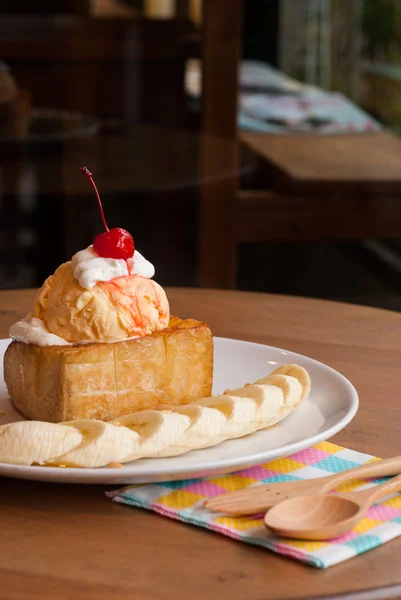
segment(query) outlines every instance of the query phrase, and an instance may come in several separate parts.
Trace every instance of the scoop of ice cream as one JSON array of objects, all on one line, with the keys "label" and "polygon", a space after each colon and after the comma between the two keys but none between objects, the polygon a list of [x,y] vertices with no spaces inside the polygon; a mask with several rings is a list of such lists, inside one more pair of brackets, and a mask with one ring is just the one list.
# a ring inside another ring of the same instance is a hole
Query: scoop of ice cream
[{"label": "scoop of ice cream", "polygon": [[73,274],[71,261],[61,265],[45,282],[36,297],[33,316],[42,320],[50,333],[57,335],[71,343],[83,340],[110,341],[124,340],[131,337],[147,335],[167,327],[169,320],[169,304],[163,288],[153,280],[136,275],[118,277],[108,282],[99,282],[89,290],[81,287]]}]

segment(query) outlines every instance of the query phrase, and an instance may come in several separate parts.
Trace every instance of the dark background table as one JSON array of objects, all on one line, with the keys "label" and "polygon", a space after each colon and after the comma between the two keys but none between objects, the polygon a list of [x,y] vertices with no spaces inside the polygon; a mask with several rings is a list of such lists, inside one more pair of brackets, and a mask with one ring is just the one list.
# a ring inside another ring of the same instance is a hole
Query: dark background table
[{"label": "dark background table", "polygon": [[[253,152],[240,148],[236,141],[175,128],[152,125],[127,125],[120,121],[113,120],[102,124],[94,131],[73,137],[35,140],[28,142],[0,143],[0,161],[4,175],[0,182],[0,217],[4,234],[0,241],[0,254],[10,273],[26,261],[35,273],[32,284],[39,285],[60,263],[70,259],[74,253],[92,243],[95,235],[102,230],[96,199],[91,187],[79,170],[83,164],[90,169],[101,195],[109,225],[124,227],[133,233],[138,249],[158,265],[158,274],[163,284],[167,277],[170,284],[182,283],[184,277],[190,285],[197,285],[196,261],[198,228],[202,211],[201,191],[209,186],[224,185],[238,177],[249,178],[257,165]],[[26,245],[19,242],[20,235],[31,233],[30,242]],[[234,168],[231,158],[234,152],[241,157]]]}]

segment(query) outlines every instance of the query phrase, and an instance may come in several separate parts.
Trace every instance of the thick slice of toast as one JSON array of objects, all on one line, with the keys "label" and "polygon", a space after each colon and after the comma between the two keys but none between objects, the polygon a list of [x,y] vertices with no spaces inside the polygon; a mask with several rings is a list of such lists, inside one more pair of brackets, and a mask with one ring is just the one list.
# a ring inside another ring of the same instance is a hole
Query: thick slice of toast
[{"label": "thick slice of toast", "polygon": [[146,337],[113,343],[87,343],[75,346],[40,346],[13,341],[7,349],[4,359],[4,377],[10,395],[17,409],[28,418],[44,421],[57,422],[83,418],[109,420],[137,411],[147,409],[167,408],[188,403],[211,394],[212,390],[213,358],[213,342],[211,330],[206,324],[195,320],[182,320],[171,316],[169,327]]}]

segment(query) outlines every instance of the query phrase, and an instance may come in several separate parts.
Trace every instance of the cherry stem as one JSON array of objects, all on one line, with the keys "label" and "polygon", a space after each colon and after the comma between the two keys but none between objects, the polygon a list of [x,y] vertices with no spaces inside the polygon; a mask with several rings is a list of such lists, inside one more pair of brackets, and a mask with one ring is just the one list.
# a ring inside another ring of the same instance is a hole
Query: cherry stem
[{"label": "cherry stem", "polygon": [[84,167],[80,167],[80,170],[87,178],[91,184],[95,192],[97,199],[101,216],[102,221],[106,232],[109,232],[109,230],[105,217],[100,197],[98,190],[93,180],[93,176],[91,172],[89,171],[87,167],[83,166]]}]

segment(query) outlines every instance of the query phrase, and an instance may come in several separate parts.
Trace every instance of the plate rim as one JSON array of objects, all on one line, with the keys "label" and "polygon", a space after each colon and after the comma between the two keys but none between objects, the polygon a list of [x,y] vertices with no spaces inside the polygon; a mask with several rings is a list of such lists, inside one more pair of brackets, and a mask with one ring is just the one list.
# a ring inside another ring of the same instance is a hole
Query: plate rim
[{"label": "plate rim", "polygon": [[[347,377],[329,365],[303,354],[290,350],[257,342],[225,337],[215,336],[212,339],[226,342],[256,346],[271,350],[289,354],[302,360],[306,360],[340,378],[347,389],[349,393],[348,399],[349,407],[343,416],[326,430],[310,435],[303,439],[287,443],[268,452],[276,455],[271,458],[267,458],[267,462],[281,457],[285,457],[319,442],[327,440],[346,427],[356,415],[359,407],[359,396],[355,387]],[[46,482],[97,485],[102,484],[107,485],[104,479],[111,480],[115,478],[120,480],[125,466],[118,468],[101,467],[95,468],[68,468],[33,466],[4,463],[0,463],[0,477],[2,476]],[[191,478],[202,478],[201,472],[215,469],[216,473],[220,469],[227,474],[232,466],[236,471],[246,466],[260,464],[261,461],[266,462],[265,456],[266,452],[261,451],[251,456],[224,459],[224,467],[220,465],[203,464],[197,468],[191,468]],[[161,473],[162,469],[154,467],[144,474],[126,474],[127,478],[156,477]],[[174,468],[174,479],[179,480],[179,474],[189,476],[188,467]],[[0,338],[0,353],[3,354],[2,345],[11,343],[12,338]],[[227,440],[221,444],[228,443],[238,440]],[[89,480],[84,481],[84,474],[88,475]],[[259,434],[267,430],[262,430],[251,435]],[[4,384],[4,375],[0,378]],[[138,461],[133,461],[126,465],[133,464]],[[163,481],[174,480],[170,478]],[[121,485],[121,481],[115,484]]]}]

